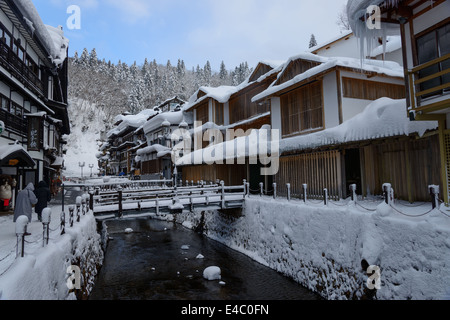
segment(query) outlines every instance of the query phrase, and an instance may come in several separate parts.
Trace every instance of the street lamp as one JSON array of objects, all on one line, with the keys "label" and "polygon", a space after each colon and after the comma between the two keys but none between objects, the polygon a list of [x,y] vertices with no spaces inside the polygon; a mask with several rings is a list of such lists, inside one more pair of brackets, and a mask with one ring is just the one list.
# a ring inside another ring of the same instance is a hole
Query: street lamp
[{"label": "street lamp", "polygon": [[92,169],[93,171],[94,165],[95,164],[89,164],[89,168],[91,169],[90,177],[92,178],[93,174]]},{"label": "street lamp", "polygon": [[83,179],[83,169],[85,166],[85,162],[81,163],[82,162],[79,162],[79,166],[81,169],[81,179]]}]

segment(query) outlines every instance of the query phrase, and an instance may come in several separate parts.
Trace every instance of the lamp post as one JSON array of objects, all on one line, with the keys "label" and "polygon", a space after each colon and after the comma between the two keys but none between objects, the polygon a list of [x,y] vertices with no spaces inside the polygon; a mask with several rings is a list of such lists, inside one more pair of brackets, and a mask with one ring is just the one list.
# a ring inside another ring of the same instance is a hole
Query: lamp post
[{"label": "lamp post", "polygon": [[89,167],[91,171],[90,175],[91,179],[93,175],[92,169],[93,171],[94,165],[95,164],[89,164]]},{"label": "lamp post", "polygon": [[83,169],[85,166],[85,162],[81,163],[82,162],[79,162],[79,166],[81,169],[81,179],[83,179]]}]

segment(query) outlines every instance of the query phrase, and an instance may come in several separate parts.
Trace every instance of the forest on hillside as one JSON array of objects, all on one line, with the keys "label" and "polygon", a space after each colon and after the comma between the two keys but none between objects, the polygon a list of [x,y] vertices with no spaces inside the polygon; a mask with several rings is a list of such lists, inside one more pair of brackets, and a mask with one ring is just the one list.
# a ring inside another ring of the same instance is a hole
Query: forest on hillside
[{"label": "forest on hillside", "polygon": [[208,60],[203,67],[198,66],[188,71],[183,60],[179,59],[176,64],[172,64],[170,60],[165,64],[160,64],[155,60],[150,61],[146,59],[142,64],[134,63],[130,65],[120,61],[115,64],[98,58],[95,48],[90,51],[84,49],[81,55],[75,54],[69,61],[69,100],[78,102],[82,101],[96,108],[95,114],[99,112],[105,116],[104,120],[107,131],[114,117],[123,112],[128,112],[136,114],[143,110],[156,106],[168,99],[177,96],[186,101],[202,86],[239,85],[253,72],[246,61],[233,69],[228,70],[222,61],[218,72],[214,72]]}]

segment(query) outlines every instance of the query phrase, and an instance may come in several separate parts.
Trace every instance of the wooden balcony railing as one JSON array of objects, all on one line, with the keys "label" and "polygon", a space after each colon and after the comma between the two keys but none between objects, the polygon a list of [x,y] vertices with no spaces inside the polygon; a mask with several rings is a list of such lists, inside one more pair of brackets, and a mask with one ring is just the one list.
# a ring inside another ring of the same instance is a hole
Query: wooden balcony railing
[{"label": "wooden balcony railing", "polygon": [[[425,113],[438,111],[449,107],[450,99],[450,78],[445,76],[450,74],[450,54],[446,54],[446,55],[416,67],[409,71],[408,72],[410,97],[411,106],[409,111]],[[438,67],[438,72],[423,77],[419,74],[429,67]],[[426,99],[439,97],[444,95],[448,95],[448,99],[441,99],[437,102],[424,103]],[[429,83],[431,80],[441,79],[438,84],[431,87],[429,85],[424,88],[423,89],[424,84]],[[449,60],[446,66],[444,66],[443,62],[447,61]]]},{"label": "wooden balcony railing", "polygon": [[4,42],[0,40],[0,65],[4,67],[8,71],[27,88],[32,91],[39,96],[44,96],[44,84],[34,72],[29,68],[26,65]]}]

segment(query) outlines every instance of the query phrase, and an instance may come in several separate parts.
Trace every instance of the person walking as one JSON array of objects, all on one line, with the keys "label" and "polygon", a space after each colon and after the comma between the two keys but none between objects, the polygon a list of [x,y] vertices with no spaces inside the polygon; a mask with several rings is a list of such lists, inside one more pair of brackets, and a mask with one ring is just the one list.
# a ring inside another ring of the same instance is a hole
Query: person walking
[{"label": "person walking", "polygon": [[[24,215],[29,219],[30,223],[32,219],[32,206],[37,204],[38,200],[34,192],[35,189],[33,184],[29,183],[27,187],[18,193],[15,205],[14,213],[14,217],[13,221],[16,222],[18,217]],[[24,235],[30,235],[28,232]]]},{"label": "person walking", "polygon": [[45,181],[40,181],[38,185],[38,187],[34,192],[38,201],[35,208],[35,212],[37,213],[39,221],[42,222],[42,215],[43,209],[44,209],[48,206],[48,202],[51,201],[51,194],[50,190],[48,186]]}]

